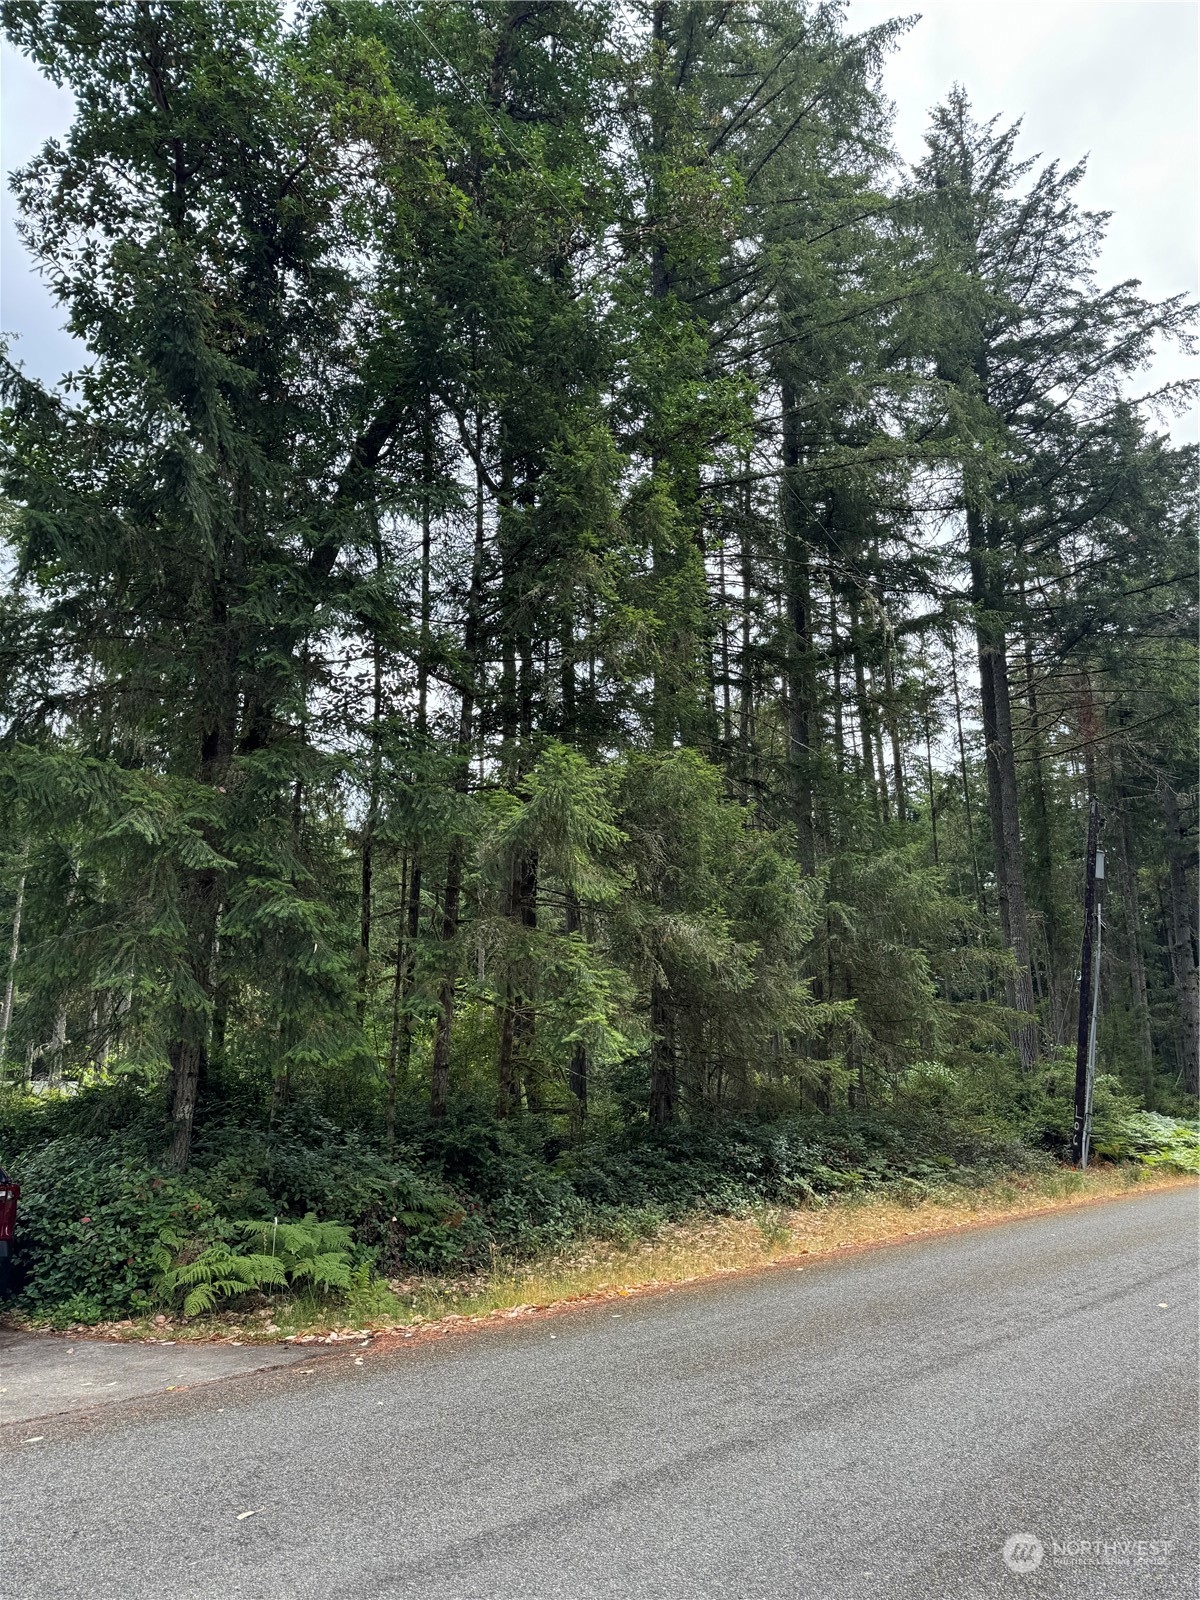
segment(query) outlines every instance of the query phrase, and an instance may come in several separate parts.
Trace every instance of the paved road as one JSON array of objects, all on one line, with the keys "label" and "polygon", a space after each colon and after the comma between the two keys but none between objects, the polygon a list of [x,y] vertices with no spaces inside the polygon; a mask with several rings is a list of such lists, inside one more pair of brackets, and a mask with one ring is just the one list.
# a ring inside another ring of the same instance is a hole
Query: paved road
[{"label": "paved road", "polygon": [[922,1600],[926,1597],[1193,1596],[1196,1592],[1196,1197],[1176,1190],[664,1294],[383,1353],[339,1356],[38,1427],[38,1445],[8,1433],[0,1508],[0,1595],[6,1600],[355,1600],[408,1596],[428,1600],[794,1600]]}]

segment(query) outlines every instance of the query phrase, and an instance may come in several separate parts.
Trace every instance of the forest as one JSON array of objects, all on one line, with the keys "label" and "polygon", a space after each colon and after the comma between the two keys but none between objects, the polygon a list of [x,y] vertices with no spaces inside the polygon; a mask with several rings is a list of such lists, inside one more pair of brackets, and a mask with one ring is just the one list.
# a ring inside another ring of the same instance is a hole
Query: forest
[{"label": "forest", "polygon": [[1088,816],[1094,801],[1104,853],[1096,1149],[1161,1152],[1194,1113],[1198,1087],[1196,450],[1171,439],[1188,385],[1147,390],[1155,350],[1193,347],[1194,306],[1099,274],[1106,219],[1079,201],[1084,165],[1019,153],[1020,123],[948,86],[914,168],[896,156],[881,69],[912,19],[853,33],[837,0],[356,0],[77,4],[3,0],[6,38],[75,100],[71,131],[10,177],[23,240],[79,347],[79,367],[54,388],[27,376],[14,343],[0,367],[0,815],[0,1161],[24,1183],[28,1307],[86,1321],[148,1303],[160,1273],[273,1214],[295,1219],[297,1260],[413,1265],[434,1269],[611,1225],[624,1208],[661,1215],[1062,1159],[1071,1134]]}]

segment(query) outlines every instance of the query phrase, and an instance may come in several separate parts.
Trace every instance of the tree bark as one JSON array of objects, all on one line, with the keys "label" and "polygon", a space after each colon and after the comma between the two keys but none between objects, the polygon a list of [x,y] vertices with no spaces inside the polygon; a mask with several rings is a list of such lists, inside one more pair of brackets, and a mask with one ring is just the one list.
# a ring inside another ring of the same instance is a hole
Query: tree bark
[{"label": "tree bark", "polygon": [[1013,748],[1007,641],[995,573],[1000,531],[973,508],[968,508],[967,519],[970,548],[971,597],[975,608],[989,809],[1002,933],[1013,955],[1016,970],[1009,983],[1009,1006],[1029,1019],[1016,1022],[1011,1034],[1023,1069],[1029,1071],[1038,1057],[1028,927],[1021,845],[1017,782]]},{"label": "tree bark", "polygon": [[949,642],[950,669],[956,720],[957,737],[964,802],[965,826],[971,861],[976,900],[981,916],[987,916],[987,905],[980,872],[974,832],[968,770],[963,725],[961,700],[956,663],[956,642],[952,636]]},{"label": "tree bark", "polygon": [[1154,1110],[1155,1092],[1154,1065],[1145,960],[1142,946],[1141,911],[1136,859],[1129,816],[1128,797],[1117,782],[1114,786],[1114,809],[1118,826],[1116,859],[1118,884],[1123,904],[1131,1005],[1143,1084],[1143,1096],[1147,1109]]},{"label": "tree bark", "polygon": [[360,859],[360,921],[357,975],[356,1015],[360,1026],[364,1019],[368,993],[372,935],[374,848],[379,806],[382,751],[382,665],[380,641],[376,629],[372,638],[373,673],[372,694],[371,751],[368,791],[368,808],[362,833]]},{"label": "tree bark", "polygon": [[[582,1130],[588,1114],[588,1061],[587,1050],[581,1042],[576,1042],[572,1048],[568,1074],[568,1084],[573,1099],[572,1122],[577,1132]],[[581,933],[582,929],[581,909],[578,897],[571,889],[567,895],[566,907],[565,930],[568,935]]]},{"label": "tree bark", "polygon": [[1167,835],[1167,890],[1169,950],[1175,985],[1184,1087],[1189,1094],[1200,1094],[1200,974],[1197,967],[1193,918],[1193,899],[1188,886],[1188,870],[1193,858],[1177,795],[1168,782],[1160,776],[1156,786]]},{"label": "tree bark", "polygon": [[401,1009],[404,997],[404,978],[407,941],[407,919],[409,858],[406,851],[402,859],[400,894],[392,989],[391,1020],[387,1074],[386,1119],[386,1136],[390,1148],[394,1141],[400,1055]]},{"label": "tree bark", "polygon": [[[1034,870],[1034,902],[1043,919],[1046,953],[1046,989],[1051,1001],[1054,1036],[1059,1032],[1058,989],[1067,965],[1064,935],[1058,915],[1053,883],[1053,857],[1045,772],[1043,740],[1034,669],[1031,634],[1027,617],[1023,617],[1023,651],[1026,705],[1028,722],[1028,788],[1032,821],[1032,850]],[[1023,611],[1025,599],[1022,585],[1019,593]]]},{"label": "tree bark", "polygon": [[[484,424],[482,408],[477,405],[475,413],[475,453],[476,457],[475,522],[470,585],[464,631],[464,653],[468,677],[461,686],[455,790],[464,797],[469,787],[471,753],[476,701],[483,689],[484,669],[482,627],[483,569],[485,546],[485,513],[483,460]],[[458,980],[456,950],[459,925],[464,845],[457,835],[451,841],[443,902],[441,966],[430,1080],[430,1112],[436,1119],[446,1115],[449,1100],[451,1050]],[[476,355],[474,332],[472,338],[473,361]]]},{"label": "tree bark", "polygon": [[175,1172],[183,1172],[189,1164],[193,1129],[200,1088],[207,1071],[209,1009],[213,993],[213,959],[215,954],[221,887],[215,871],[194,873],[185,887],[190,976],[207,1004],[203,1007],[177,1005],[168,1050],[172,1130],[170,1164]]},{"label": "tree bark", "polygon": [[[750,533],[750,488],[746,485],[740,546],[741,627],[739,661],[739,740],[747,790],[754,786],[756,776],[754,706],[755,697],[753,671],[751,598],[754,580]],[[747,477],[749,473],[749,462],[747,457]]]},{"label": "tree bark", "polygon": [[21,870],[15,899],[8,967],[3,1008],[0,1018],[0,1081],[3,1081],[8,1039],[13,1013],[15,973],[20,950],[20,940],[29,851],[27,840],[22,855]]},{"label": "tree bark", "polygon": [[870,711],[878,781],[879,801],[883,824],[889,824],[891,819],[890,794],[883,751],[882,728],[882,717],[873,669],[867,668],[867,699]]},{"label": "tree bark", "polygon": [[870,807],[878,823],[880,817],[880,803],[875,770],[873,725],[868,698],[865,669],[862,655],[857,597],[851,592],[849,604],[851,637],[854,666],[855,694],[864,782]]},{"label": "tree bark", "polygon": [[651,986],[650,1005],[650,1022],[652,1034],[651,1057],[651,1080],[649,1104],[649,1120],[652,1128],[661,1129],[675,1122],[677,1115],[677,1061],[673,1038],[671,1010],[666,989],[656,978]]},{"label": "tree bark", "polygon": [[928,708],[926,708],[923,727],[926,758],[926,769],[927,791],[930,821],[932,854],[932,860],[935,867],[939,865],[939,852],[934,777],[932,763],[930,722]]},{"label": "tree bark", "polygon": [[788,768],[792,818],[796,833],[798,859],[803,870],[810,875],[815,871],[812,744],[816,715],[812,638],[810,554],[806,533],[807,520],[799,489],[800,446],[794,390],[786,382],[782,387],[782,517],[784,528],[784,582],[788,628],[786,656],[788,680]]},{"label": "tree bark", "polygon": [[[181,872],[181,918],[186,931],[186,962],[193,987],[193,997],[175,1004],[168,1036],[168,1097],[171,1108],[170,1164],[177,1173],[188,1166],[198,1097],[208,1069],[209,1028],[213,999],[219,922],[225,893],[224,877],[217,868],[205,867]],[[235,529],[227,539],[223,574],[212,577],[207,610],[197,631],[216,643],[203,661],[195,661],[200,733],[191,776],[216,794],[225,793],[238,737],[239,711],[244,718],[244,747],[258,748],[269,722],[269,712],[250,687],[242,687],[239,676],[240,630],[231,613],[231,598],[236,596],[245,571],[241,534]],[[208,847],[218,852],[221,840],[216,830],[207,826],[202,830]]]},{"label": "tree bark", "polygon": [[[519,1108],[522,1082],[526,1090],[527,1104],[532,1090],[533,1110],[537,1107],[538,1093],[531,1053],[534,1024],[533,1009],[519,979],[511,975],[506,984],[501,1020],[501,1034],[498,1067],[500,1116],[508,1116]],[[507,899],[507,912],[526,934],[537,927],[538,864],[536,854],[520,851],[512,862]],[[523,950],[518,957],[518,968],[526,964]]]},{"label": "tree bark", "polygon": [[886,704],[886,716],[892,760],[897,819],[903,823],[907,818],[907,802],[895,678],[890,649],[885,648],[884,663],[884,673]]},{"label": "tree bark", "polygon": [[408,882],[408,901],[403,917],[405,930],[401,981],[402,1005],[398,1043],[397,1076],[399,1080],[407,1081],[410,1066],[413,1034],[413,1018],[407,1003],[415,986],[416,974],[417,939],[420,929],[420,917],[423,883],[423,865],[416,846],[411,855]]},{"label": "tree bark", "polygon": [[430,1077],[430,1114],[436,1118],[444,1118],[448,1109],[450,1085],[450,1054],[455,1006],[456,978],[452,963],[452,954],[458,931],[461,884],[461,847],[457,839],[452,843],[444,893],[441,936],[442,950],[442,972],[439,980],[438,1003]]},{"label": "tree bark", "polygon": [[836,591],[831,582],[829,597],[830,653],[832,663],[833,703],[833,728],[835,768],[839,778],[843,776],[845,769],[845,745],[843,691],[837,600]]}]

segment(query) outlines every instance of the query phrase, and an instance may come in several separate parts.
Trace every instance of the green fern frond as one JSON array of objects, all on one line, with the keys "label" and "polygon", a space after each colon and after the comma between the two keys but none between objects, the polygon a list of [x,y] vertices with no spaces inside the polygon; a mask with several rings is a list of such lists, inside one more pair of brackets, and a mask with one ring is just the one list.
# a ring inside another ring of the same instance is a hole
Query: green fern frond
[{"label": "green fern frond", "polygon": [[212,1310],[216,1302],[212,1287],[206,1283],[202,1283],[193,1289],[186,1297],[183,1304],[183,1312],[186,1317],[192,1317]]}]

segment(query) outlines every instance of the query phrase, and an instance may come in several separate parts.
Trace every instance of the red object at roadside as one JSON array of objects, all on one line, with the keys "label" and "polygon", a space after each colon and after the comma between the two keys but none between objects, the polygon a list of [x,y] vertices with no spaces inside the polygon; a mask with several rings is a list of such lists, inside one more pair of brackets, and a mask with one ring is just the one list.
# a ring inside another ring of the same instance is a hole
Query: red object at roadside
[{"label": "red object at roadside", "polygon": [[0,1242],[7,1242],[13,1239],[18,1201],[21,1193],[20,1186],[0,1167]]}]

